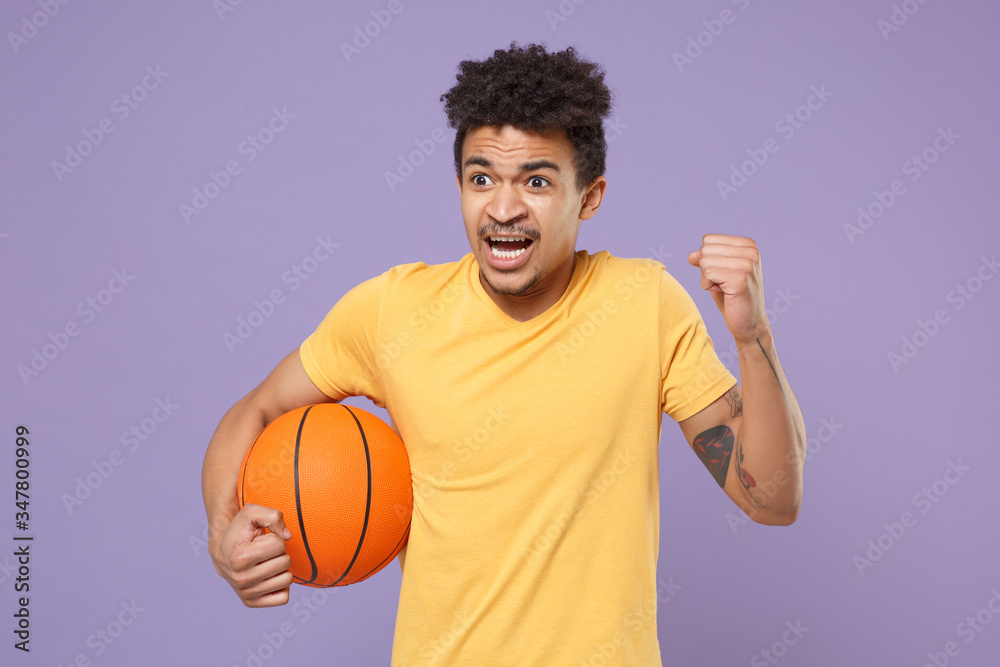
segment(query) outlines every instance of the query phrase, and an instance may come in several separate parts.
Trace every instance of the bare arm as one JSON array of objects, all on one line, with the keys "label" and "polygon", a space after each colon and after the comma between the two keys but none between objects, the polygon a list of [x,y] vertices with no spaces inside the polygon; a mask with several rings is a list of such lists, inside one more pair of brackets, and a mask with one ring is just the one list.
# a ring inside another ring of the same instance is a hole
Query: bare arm
[{"label": "bare arm", "polygon": [[721,397],[700,412],[678,423],[690,445],[730,498],[755,522],[771,525],[788,525],[796,521],[802,500],[805,437],[802,415],[778,363],[773,343],[755,340],[752,346],[738,346],[741,372],[747,390],[744,396],[738,383]]},{"label": "bare arm", "polygon": [[738,384],[702,411],[679,423],[686,438],[726,492],[751,518],[760,523],[786,525],[795,521],[801,506],[806,439],[802,414],[779,362],[764,303],[760,253],[754,241],[746,237],[710,234],[704,236],[702,248],[689,255],[688,262],[701,268],[701,287],[710,292],[736,342],[743,388]]},{"label": "bare arm", "polygon": [[203,495],[209,522],[209,551],[216,569],[231,585],[248,607],[274,606],[287,603],[291,576],[283,538],[289,537],[279,510],[252,505],[239,509],[236,490],[238,473],[243,456],[261,429],[278,416],[303,405],[333,401],[310,381],[301,363],[298,350],[294,350],[281,361],[263,382],[226,412],[209,443],[204,460],[202,474]]},{"label": "bare arm", "polygon": [[[734,465],[741,487],[751,502],[749,514],[757,522],[785,525],[795,522],[801,505],[806,442],[804,422],[799,406],[778,361],[772,337],[766,336],[738,347],[739,362],[745,390],[743,423],[737,434]],[[757,471],[756,479],[750,471]]]}]

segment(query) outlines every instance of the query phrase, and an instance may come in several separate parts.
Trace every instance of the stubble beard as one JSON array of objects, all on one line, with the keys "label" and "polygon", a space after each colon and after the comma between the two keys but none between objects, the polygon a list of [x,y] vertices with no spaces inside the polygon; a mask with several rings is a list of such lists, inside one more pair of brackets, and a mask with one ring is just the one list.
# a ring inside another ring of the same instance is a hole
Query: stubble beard
[{"label": "stubble beard", "polygon": [[505,296],[528,296],[533,292],[540,279],[540,275],[537,271],[531,277],[526,284],[520,287],[504,287],[494,284],[489,278],[484,271],[480,270],[480,278],[487,284],[494,293]]}]

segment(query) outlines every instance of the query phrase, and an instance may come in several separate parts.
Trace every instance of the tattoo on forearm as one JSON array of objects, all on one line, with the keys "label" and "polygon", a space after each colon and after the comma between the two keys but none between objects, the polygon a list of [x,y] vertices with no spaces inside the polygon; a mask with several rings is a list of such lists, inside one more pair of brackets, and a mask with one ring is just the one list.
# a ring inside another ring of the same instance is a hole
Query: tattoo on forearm
[{"label": "tattoo on forearm", "polygon": [[756,482],[752,475],[748,471],[743,468],[743,463],[744,457],[741,440],[736,442],[736,449],[735,456],[737,477],[751,499],[758,508],[765,509],[765,506],[756,498],[751,490],[757,486]]},{"label": "tattoo on forearm", "polygon": [[[791,414],[791,406],[789,403],[780,379],[775,369],[761,343],[758,337],[756,339],[757,344],[769,365],[775,378],[789,414]],[[805,456],[806,452],[806,440],[800,432],[797,425],[795,425],[795,433],[798,440],[800,456]]]},{"label": "tattoo on forearm", "polygon": [[734,436],[732,431],[727,425],[721,425],[711,428],[697,435],[693,442],[694,451],[713,476],[720,487],[724,487],[726,481],[733,445]]},{"label": "tattoo on forearm", "polygon": [[743,415],[743,401],[739,386],[738,384],[732,387],[724,396],[730,407],[730,413],[733,418]]}]

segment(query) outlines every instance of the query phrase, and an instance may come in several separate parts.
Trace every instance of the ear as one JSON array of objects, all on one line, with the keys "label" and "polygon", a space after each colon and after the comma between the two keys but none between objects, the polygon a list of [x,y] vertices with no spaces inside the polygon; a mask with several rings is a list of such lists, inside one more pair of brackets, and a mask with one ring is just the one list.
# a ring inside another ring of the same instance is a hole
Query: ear
[{"label": "ear", "polygon": [[461,197],[462,191],[462,181],[461,176],[460,174],[456,174],[456,179],[459,192],[459,193]]},{"label": "ear", "polygon": [[603,176],[597,176],[587,188],[582,197],[581,208],[579,214],[579,220],[585,220],[592,218],[596,213],[602,201],[606,191],[607,179]]}]

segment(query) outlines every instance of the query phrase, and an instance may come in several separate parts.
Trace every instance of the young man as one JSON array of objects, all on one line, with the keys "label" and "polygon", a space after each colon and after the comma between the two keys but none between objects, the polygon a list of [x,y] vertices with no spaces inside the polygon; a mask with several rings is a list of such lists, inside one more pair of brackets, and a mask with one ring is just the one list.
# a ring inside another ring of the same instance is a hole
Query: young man
[{"label": "young man", "polygon": [[671,415],[723,491],[757,522],[784,526],[795,521],[801,501],[805,438],[801,414],[777,358],[764,305],[759,251],[749,238],[709,234],[690,257],[736,340],[744,390],[719,361],[692,299],[658,262],[575,250],[580,222],[593,217],[605,196],[603,119],[611,107],[601,68],[578,58],[572,49],[556,53],[514,46],[483,61],[461,63],[457,83],[443,98],[455,139],[457,182],[471,253],[455,263],[401,265],[348,291],[301,347],[287,356],[262,383],[226,413],[208,447],[202,476],[214,566],[250,608],[286,604],[291,580],[283,539],[290,537],[279,511],[254,505],[238,511],[235,493],[238,464],[258,431],[272,419],[296,407],[362,394],[386,409],[408,449],[415,494],[409,543],[399,557],[403,574],[393,651],[393,665],[587,665],[598,654],[606,665],[660,665],[655,606],[659,516],[657,453],[663,412]]}]

